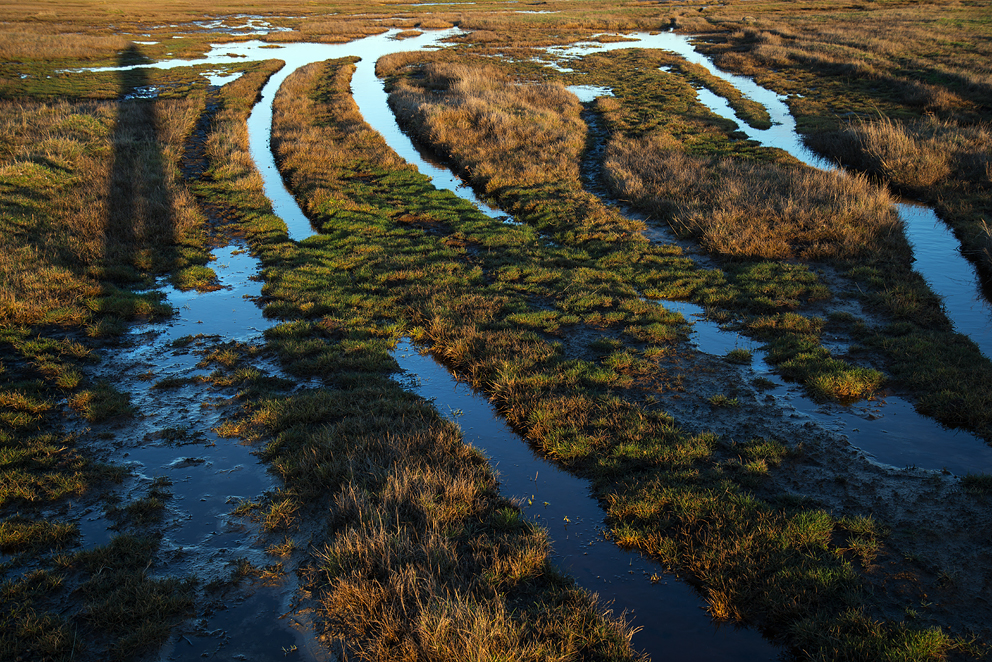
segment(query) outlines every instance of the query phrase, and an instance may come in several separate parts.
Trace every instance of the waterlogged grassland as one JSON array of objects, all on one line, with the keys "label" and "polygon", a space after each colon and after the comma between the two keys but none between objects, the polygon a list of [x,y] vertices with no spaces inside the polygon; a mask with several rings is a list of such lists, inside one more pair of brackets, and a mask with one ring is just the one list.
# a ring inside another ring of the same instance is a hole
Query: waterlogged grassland
[{"label": "waterlogged grassland", "polygon": [[[256,507],[268,530],[292,530],[311,518],[320,517],[328,532],[315,542],[307,586],[320,603],[325,636],[362,659],[468,659],[480,655],[518,659],[633,659],[629,628],[598,611],[595,601],[549,564],[546,534],[522,518],[519,508],[499,495],[495,477],[484,458],[461,442],[459,431],[422,400],[404,391],[390,376],[397,366],[387,352],[400,331],[402,303],[390,293],[415,267],[437,291],[478,281],[478,269],[464,263],[457,248],[395,228],[368,199],[371,189],[380,197],[387,186],[396,201],[416,203],[404,212],[409,217],[422,207],[474,214],[456,197],[434,193],[419,174],[388,153],[380,137],[364,126],[346,90],[352,68],[348,62],[334,62],[316,95],[334,104],[331,110],[300,95],[300,85],[312,85],[324,65],[294,75],[280,91],[273,144],[287,164],[301,159],[345,169],[351,191],[325,191],[318,204],[342,211],[328,216],[323,233],[297,245],[288,241],[282,222],[273,215],[247,152],[246,118],[265,72],[249,75],[224,88],[207,149],[211,167],[196,191],[204,202],[233,216],[263,262],[268,314],[291,320],[266,333],[267,345],[294,378],[320,378],[323,387],[249,400],[243,417],[224,426],[223,433],[266,442],[263,454],[284,481],[284,487]],[[374,146],[385,160],[372,166],[356,146]],[[295,121],[283,126],[287,112]]]},{"label": "waterlogged grassland", "polygon": [[[732,124],[716,117],[694,100],[689,82],[708,84],[676,56],[634,49],[586,57],[570,66],[585,74],[580,82],[611,87],[615,97],[598,100],[596,110],[615,141],[610,177],[617,196],[633,201],[716,254],[734,259],[764,257],[828,260],[851,278],[846,290],[857,293],[872,310],[892,322],[880,330],[857,324],[847,330],[885,371],[898,379],[894,384],[913,393],[919,410],[947,425],[971,429],[988,438],[992,366],[967,339],[953,333],[938,300],[911,267],[908,246],[897,229],[884,192],[866,182],[804,172],[780,151],[760,148],[734,134]],[[934,204],[955,225],[968,253],[982,260],[988,251],[988,135],[981,125],[981,73],[969,73],[950,59],[947,45],[918,58],[931,58],[926,71],[944,71],[942,85],[934,75],[921,82],[889,41],[871,38],[845,14],[839,28],[823,29],[822,20],[783,15],[780,5],[767,5],[771,14],[745,17],[708,16],[708,29],[739,30],[711,49],[721,62],[783,92],[803,92],[790,102],[804,128],[821,150]],[[478,107],[456,118],[421,117],[421,138],[453,161],[477,185],[519,215],[521,209],[505,196],[506,163],[490,147],[465,149],[461,122],[484,115]],[[880,383],[878,372],[834,376],[837,363],[815,347],[815,338],[805,337],[779,343],[773,355],[816,393],[846,400],[872,392]],[[924,41],[920,10],[871,11],[858,18],[876,27],[893,18],[893,33]],[[561,164],[540,163],[548,177],[546,200],[561,200]],[[880,112],[910,119],[922,109],[946,118],[909,122],[871,121]],[[860,108],[862,120],[836,133],[836,117]],[[521,61],[508,68],[518,77],[541,81],[533,66]],[[810,187],[824,192],[818,209],[804,201]],[[476,49],[526,59],[491,42]],[[801,36],[790,24],[818,23],[813,35]],[[853,66],[845,57],[865,51],[876,57]],[[984,29],[968,21],[954,28],[966,32]],[[726,157],[745,159],[743,164],[713,160]],[[515,149],[541,163],[541,155]],[[760,12],[763,6],[748,5],[747,13]],[[404,65],[400,58],[383,72]],[[747,200],[758,201],[765,211],[753,207]],[[528,175],[518,168],[515,182]],[[792,240],[782,234],[794,226]],[[673,295],[693,299],[692,292]]]},{"label": "waterlogged grassland", "polygon": [[[749,150],[748,144],[714,130],[700,131],[691,111],[670,101],[679,95],[655,68],[654,56],[635,50],[617,55],[615,61],[599,56],[586,57],[582,65],[599,83],[614,79],[615,98],[598,100],[596,108],[612,137],[604,165],[608,182],[615,194],[670,224],[677,233],[695,238],[710,252],[729,259],[781,258],[830,263],[849,277],[850,286],[869,307],[890,322],[881,328],[854,327],[851,331],[859,343],[879,356],[879,366],[897,378],[896,385],[913,393],[919,410],[947,425],[972,430],[987,438],[992,434],[990,411],[992,392],[992,365],[969,340],[953,332],[938,299],[912,269],[911,252],[897,225],[888,193],[863,177],[844,178],[832,173],[817,173],[780,157],[762,165],[773,150]],[[967,128],[931,119],[929,153],[902,126],[886,121],[858,125],[846,130],[867,146],[864,157],[922,183],[930,180],[931,157],[940,159],[947,184],[981,201],[974,204],[948,193],[949,204],[970,204],[975,212],[968,233],[973,254],[985,248],[985,227],[979,214],[988,197],[984,169],[986,135],[980,126]],[[816,363],[812,353],[796,346],[799,363]],[[828,136],[815,137],[814,145],[823,145]],[[948,190],[930,186],[930,196]],[[899,175],[894,173],[887,180],[898,185]],[[878,176],[882,166],[865,169]]]},{"label": "waterlogged grassland", "polygon": [[[104,659],[127,659],[159,642],[192,606],[192,582],[154,579],[145,574],[159,542],[148,536],[145,514],[155,510],[152,498],[116,508],[107,494],[127,476],[125,469],[96,462],[87,448],[94,440],[78,420],[90,425],[124,420],[135,413],[127,394],[91,376],[94,364],[131,320],[159,318],[172,314],[158,293],[138,293],[155,275],[206,262],[202,219],[179,180],[179,162],[185,138],[202,107],[202,97],[160,102],[55,101],[0,101],[0,123],[4,140],[0,163],[0,429],[0,547],[4,554],[0,592],[0,658],[66,659],[97,654]],[[70,512],[73,502],[104,508],[122,530],[133,531],[100,548],[79,551],[79,529]]]},{"label": "waterlogged grassland", "polygon": [[[484,653],[524,659],[630,658],[627,628],[597,613],[591,600],[548,565],[546,540],[497,494],[492,474],[435,412],[394,385],[388,348],[407,333],[491,396],[510,421],[553,458],[595,480],[608,504],[613,534],[697,581],[714,615],[761,625],[786,645],[823,659],[932,659],[969,650],[916,615],[924,603],[883,610],[876,563],[887,563],[888,532],[869,518],[834,516],[791,494],[781,478],[817,461],[774,440],[685,434],[654,398],[688,390],[685,322],[649,300],[668,297],[695,300],[764,340],[781,371],[823,398],[854,399],[878,389],[880,373],[865,368],[871,353],[835,358],[819,343],[823,332],[839,330],[889,358],[888,372],[917,393],[923,409],[950,423],[987,431],[988,364],[949,329],[931,293],[888,263],[857,264],[847,272],[894,323],[880,332],[848,317],[809,314],[832,294],[800,258],[855,245],[829,238],[782,237],[775,254],[731,258],[718,270],[699,270],[676,248],[643,242],[641,224],[621,218],[583,191],[577,164],[589,142],[576,101],[553,84],[514,95],[513,83],[566,78],[543,70],[528,47],[588,38],[594,32],[680,27],[713,33],[722,65],[758,75],[760,83],[806,96],[791,100],[805,131],[822,131],[826,150],[914,195],[929,196],[973,225],[959,225],[974,251],[984,250],[977,230],[987,205],[984,59],[987,26],[968,5],[837,4],[730,3],[713,6],[549,2],[543,15],[508,12],[505,3],[450,7],[266,4],[291,31],[265,36],[270,41],[340,41],[389,28],[464,27],[463,47],[422,59],[480,65],[474,54],[517,59],[473,81],[473,69],[436,69],[428,79],[429,108],[457,94],[476,96],[463,132],[424,136],[527,226],[506,226],[478,214],[404,165],[361,123],[347,94],[348,63],[314,68],[281,98],[275,138],[286,177],[323,234],[295,245],[270,210],[247,151],[243,122],[272,64],[260,65],[224,92],[209,139],[211,169],[191,197],[177,182],[179,147],[203,108],[203,80],[193,71],[67,75],[62,68],[196,54],[219,36],[196,34],[199,9],[166,3],[64,6],[42,1],[1,7],[0,130],[0,398],[2,602],[0,657],[133,657],[163,636],[194,604],[191,582],[147,577],[158,543],[148,537],[170,492],[163,483],[134,503],[107,504],[106,513],[130,532],[104,548],[77,553],[78,528],[49,515],[57,507],[94,498],[125,475],[90,459],[91,437],[66,432],[64,415],[99,424],[133,414],[126,395],[89,377],[94,359],[134,319],[168,314],[156,295],[134,294],[156,274],[170,272],[179,286],[212,287],[200,205],[244,232],[266,265],[268,313],[293,321],[275,328],[264,351],[232,345],[204,359],[218,366],[210,381],[240,391],[246,413],[221,429],[227,434],[264,441],[266,456],[286,480],[280,492],[242,508],[277,539],[272,554],[291,555],[294,536],[329,511],[306,582],[322,602],[328,632],[364,659],[411,656],[463,659]],[[691,171],[726,176],[716,157],[743,159],[759,173],[789,171],[792,159],[752,145],[692,100],[691,83],[721,94],[756,127],[767,121],[760,109],[673,56],[630,50],[581,61],[581,82],[608,85],[618,95],[597,105],[598,122],[635,153],[684,152]],[[479,140],[476,155],[455,149],[481,125],[496,132],[526,125],[513,160]],[[297,391],[251,366],[271,352],[296,379],[320,378],[325,387]],[[706,397],[714,412],[738,412],[747,403],[730,387]],[[136,87],[156,87],[163,100],[126,105],[111,100]],[[987,476],[969,476],[961,486],[973,500],[988,494]],[[923,522],[902,523],[891,539],[934,535]],[[416,75],[416,57],[399,57],[382,70]],[[238,577],[275,576],[246,562],[234,569]],[[130,49],[127,31],[159,43]],[[133,218],[100,205],[126,199]],[[853,110],[863,122],[842,127],[837,116]],[[488,115],[487,105],[513,107],[512,116]],[[486,77],[507,89],[487,99]],[[689,224],[686,235],[704,238],[706,227]]]},{"label": "waterlogged grassland", "polygon": [[[933,659],[957,645],[940,631],[876,619],[860,569],[871,564],[882,535],[870,518],[839,519],[821,510],[760,499],[751,493],[784,458],[799,459],[777,441],[757,439],[739,444],[710,435],[688,435],[640,389],[679,388],[662,359],[677,355],[682,321],[641,300],[621,259],[604,270],[605,245],[617,234],[576,228],[581,244],[547,221],[546,228],[572,241],[559,245],[542,240],[529,226],[508,226],[476,212],[450,194],[435,191],[359,123],[347,91],[349,65],[330,62],[293,76],[278,99],[273,142],[287,181],[309,210],[321,234],[292,247],[265,223],[248,230],[265,261],[270,309],[301,319],[269,335],[299,375],[331,375],[334,382],[352,383],[342,366],[388,366],[384,350],[399,334],[410,333],[459,374],[485,389],[507,419],[541,449],[567,467],[591,477],[608,503],[614,535],[624,544],[642,548],[698,581],[715,617],[743,620],[769,629],[787,645],[823,659],[861,659],[899,654],[908,659]],[[638,258],[651,259],[646,242],[626,239],[645,249]],[[671,247],[665,258],[688,266]],[[558,102],[553,90],[534,97]],[[609,301],[596,291],[610,283]]]},{"label": "waterlogged grassland", "polygon": [[[406,70],[411,75],[398,84],[391,102],[402,119],[424,140],[449,157],[474,185],[520,219],[573,251],[574,259],[591,258],[580,278],[590,291],[605,291],[596,279],[608,278],[627,287],[614,287],[610,305],[622,305],[623,296],[690,299],[738,318],[745,329],[767,317],[792,312],[809,302],[830,298],[830,292],[805,265],[756,259],[796,257],[793,245],[803,244],[809,250],[831,251],[831,244],[860,242],[828,230],[813,237],[809,227],[811,214],[797,201],[805,194],[796,191],[790,204],[793,216],[807,215],[804,223],[790,231],[772,222],[754,229],[752,246],[763,243],[772,247],[730,254],[751,259],[719,271],[698,270],[673,246],[652,245],[643,239],[644,224],[622,217],[584,189],[579,175],[580,158],[586,143],[585,127],[578,116],[582,108],[562,87],[519,85],[498,70],[434,63],[423,69]],[[787,375],[804,383],[816,397],[849,401],[870,396],[884,381],[879,371],[847,363],[820,347],[815,323],[798,333],[787,325],[763,324],[763,336],[777,343],[773,361],[787,365]],[[684,81],[669,81],[682,97],[660,96],[671,109],[653,114],[654,122],[677,124],[682,137],[698,149],[712,148],[718,153],[739,150],[750,156],[777,158],[778,154],[732,140],[718,121],[693,100],[691,89]],[[735,218],[754,218],[754,210],[729,213],[714,222],[708,207],[700,201],[701,214],[711,226],[722,225],[720,241],[740,244],[747,240]],[[700,177],[699,167],[682,166],[660,170],[692,182]],[[646,66],[630,66],[633,76],[658,70],[656,61]],[[618,87],[648,85],[642,81],[632,82],[620,74]],[[651,131],[650,123],[624,117],[632,126]],[[570,288],[576,287],[575,269],[567,271]],[[649,103],[638,104],[639,114],[650,115]],[[622,115],[616,102],[600,104]],[[837,186],[824,195],[831,200],[837,197]],[[699,195],[715,203],[715,191]],[[851,201],[862,191],[843,191]],[[684,221],[681,229],[691,236],[694,230]],[[647,337],[634,331],[633,338],[644,342]],[[653,163],[641,158],[640,165],[650,169]],[[774,172],[775,164],[759,166]],[[886,208],[889,230],[894,225]],[[637,306],[633,298],[626,305]]]}]

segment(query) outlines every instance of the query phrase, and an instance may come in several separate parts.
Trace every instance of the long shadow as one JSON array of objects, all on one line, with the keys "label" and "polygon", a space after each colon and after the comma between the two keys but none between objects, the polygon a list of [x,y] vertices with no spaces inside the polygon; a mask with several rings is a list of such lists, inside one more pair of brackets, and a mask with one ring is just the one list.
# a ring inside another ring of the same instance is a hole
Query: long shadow
[{"label": "long shadow", "polygon": [[[112,138],[113,159],[108,192],[104,246],[104,265],[110,278],[119,281],[139,281],[143,276],[167,266],[175,240],[175,221],[171,196],[167,183],[166,156],[158,139],[159,129],[158,111],[145,68],[135,68],[120,72],[119,79],[121,98]],[[132,43],[118,58],[119,67],[149,62]]]}]

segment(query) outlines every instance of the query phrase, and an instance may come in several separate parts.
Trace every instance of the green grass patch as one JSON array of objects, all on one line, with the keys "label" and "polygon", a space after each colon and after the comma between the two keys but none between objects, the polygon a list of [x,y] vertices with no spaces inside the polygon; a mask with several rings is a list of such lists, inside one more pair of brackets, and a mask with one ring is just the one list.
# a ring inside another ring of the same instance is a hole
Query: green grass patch
[{"label": "green grass patch", "polygon": [[983,496],[992,494],[992,476],[985,474],[968,474],[961,479],[961,485],[964,490],[970,494],[979,495]]},{"label": "green grass patch", "polygon": [[174,273],[171,279],[172,284],[179,290],[196,290],[202,292],[219,289],[219,286],[216,273],[209,267],[198,265],[193,265],[184,268]]}]

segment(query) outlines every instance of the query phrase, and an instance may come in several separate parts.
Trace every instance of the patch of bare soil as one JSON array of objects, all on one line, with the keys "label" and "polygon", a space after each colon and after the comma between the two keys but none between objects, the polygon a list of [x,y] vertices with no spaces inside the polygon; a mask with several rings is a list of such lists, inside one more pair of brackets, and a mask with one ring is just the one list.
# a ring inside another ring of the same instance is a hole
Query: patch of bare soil
[{"label": "patch of bare soil", "polygon": [[[921,626],[938,625],[955,634],[984,641],[992,640],[992,605],[987,597],[992,586],[992,503],[988,497],[966,493],[957,477],[945,472],[915,468],[897,468],[879,463],[850,444],[844,435],[827,429],[791,405],[780,389],[770,393],[751,386],[757,376],[752,367],[733,365],[719,358],[699,353],[680,357],[678,368],[687,376],[683,393],[662,394],[663,404],[687,431],[715,433],[728,440],[743,442],[758,437],[777,439],[799,452],[771,471],[769,480],[756,493],[771,500],[787,495],[805,499],[837,516],[870,516],[890,531],[873,563],[862,569],[881,611],[877,616]],[[736,407],[714,407],[708,399],[715,394],[733,395],[739,403]]]}]

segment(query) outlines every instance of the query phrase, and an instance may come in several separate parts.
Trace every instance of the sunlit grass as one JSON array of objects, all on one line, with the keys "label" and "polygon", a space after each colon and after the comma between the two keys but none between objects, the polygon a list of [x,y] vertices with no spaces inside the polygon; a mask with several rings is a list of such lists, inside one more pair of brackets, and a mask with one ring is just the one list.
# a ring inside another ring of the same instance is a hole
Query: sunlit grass
[{"label": "sunlit grass", "polygon": [[[882,383],[879,372],[831,356],[819,343],[823,321],[786,314],[830,295],[808,267],[776,259],[852,257],[872,251],[880,223],[837,210],[844,227],[817,228],[796,200],[765,189],[745,216],[686,214],[683,228],[718,254],[744,260],[719,270],[697,270],[677,247],[651,247],[639,236],[644,227],[613,214],[581,190],[578,163],[587,141],[580,107],[557,83],[517,86],[514,69],[539,82],[526,45],[556,43],[602,31],[667,28],[727,32],[730,44],[720,61],[808,97],[792,100],[804,127],[836,124],[837,114],[854,111],[852,162],[900,187],[932,196],[971,224],[980,218],[988,175],[980,127],[948,121],[959,110],[978,118],[988,85],[983,46],[966,6],[940,5],[938,31],[921,8],[871,2],[856,11],[829,1],[801,14],[778,2],[670,7],[551,2],[555,15],[524,15],[484,3],[449,11],[411,6],[400,16],[353,2],[312,9],[279,0],[266,6],[294,31],[269,36],[269,41],[341,41],[395,27],[408,31],[460,24],[478,54],[523,56],[516,65],[482,69],[463,51],[436,56],[471,66],[437,66],[428,81],[437,97],[464,92],[472,107],[441,109],[421,135],[529,226],[511,229],[482,218],[448,194],[436,193],[377,140],[348,101],[346,65],[288,89],[279,120],[283,173],[325,234],[296,246],[269,211],[244,141],[242,121],[270,65],[228,88],[210,140],[212,171],[197,193],[249,217],[245,229],[265,263],[270,314],[299,320],[274,329],[267,341],[293,375],[322,380],[336,395],[272,397],[287,385],[241,363],[257,355],[238,347],[207,355],[214,384],[237,387],[254,407],[247,418],[223,426],[229,433],[269,438],[268,454],[289,485],[261,507],[266,527],[282,531],[305,515],[299,507],[334,484],[335,534],[316,560],[325,607],[360,656],[398,658],[411,638],[437,658],[468,659],[487,651],[526,660],[575,655],[567,639],[578,631],[604,655],[629,656],[627,630],[601,618],[588,598],[547,567],[547,545],[496,492],[492,478],[446,425],[387,381],[389,341],[407,332],[489,394],[511,421],[567,466],[596,474],[614,495],[614,535],[699,579],[715,617],[760,619],[812,656],[934,658],[953,644],[939,632],[876,621],[861,606],[857,572],[871,563],[884,530],[812,509],[773,509],[751,495],[789,455],[775,439],[733,446],[707,435],[685,436],[667,415],[640,402],[638,388],[679,388],[662,364],[680,348],[688,326],[641,297],[691,299],[719,309],[768,339],[780,368],[824,397],[844,400],[869,395]],[[95,421],[128,413],[126,397],[86,378],[88,343],[120,335],[128,319],[168,315],[158,298],[129,291],[170,270],[178,287],[213,287],[197,235],[202,219],[170,167],[201,101],[157,102],[153,116],[115,102],[4,102],[0,135],[0,274],[2,471],[1,503],[17,508],[85,493],[95,478],[70,437],[46,432],[65,401]],[[131,78],[105,74],[71,80],[56,71],[71,57],[111,63],[127,45],[114,31],[201,19],[199,8],[170,5],[69,6],[32,0],[2,8],[1,46],[0,89],[10,96],[114,97]],[[886,351],[895,377],[916,390],[924,410],[977,429],[987,426],[988,371],[971,349],[947,334],[938,302],[917,283],[876,264],[850,270],[869,301],[898,320],[881,333],[862,335],[863,345]],[[798,177],[782,186],[782,168],[751,164],[735,173],[714,165],[711,156],[783,161],[732,136],[732,128],[692,105],[690,87],[656,70],[668,56],[616,53],[586,73],[617,78],[618,99],[601,100],[598,111],[633,142],[664,133],[686,148],[698,189],[718,177],[800,191],[821,186]],[[112,555],[77,558],[71,570],[86,587],[89,624],[120,639],[116,654],[125,658],[160,639],[187,607],[189,585],[132,586]],[[9,636],[31,642],[32,654],[72,657],[75,624],[44,611],[44,597],[62,589],[62,574],[38,570],[4,586],[3,658],[20,655]],[[11,550],[56,548],[73,534],[14,522],[3,531]],[[104,216],[107,189],[136,183],[141,223]],[[690,66],[682,74],[722,94],[757,127],[767,120],[759,108]],[[200,34],[148,47],[152,58],[203,51],[209,39]],[[938,113],[940,120],[913,124],[871,123],[876,110]],[[507,609],[506,596],[523,589],[544,591],[536,611]],[[152,548],[132,540],[119,542],[127,568],[144,565]],[[575,360],[566,348],[577,330],[590,334],[591,360]],[[107,175],[108,155],[137,136],[119,173]],[[444,573],[480,578],[470,589],[432,581]],[[203,87],[177,75],[169,94],[184,96]],[[162,501],[147,500],[130,515],[151,522]],[[481,529],[493,536],[466,555],[462,544]],[[149,631],[131,619],[153,613],[169,616]],[[957,187],[963,167],[976,173],[967,196]],[[982,495],[983,477],[969,477],[961,487]],[[160,158],[168,166],[155,173],[139,167]],[[80,353],[63,336],[88,337]],[[369,401],[382,402],[382,417],[369,416]],[[115,137],[121,122],[140,130]],[[243,12],[221,2],[212,12]],[[416,59],[396,58],[396,73]],[[729,393],[711,404],[732,407]]]},{"label": "sunlit grass", "polygon": [[[291,245],[260,192],[260,183],[236,153],[247,149],[243,120],[248,109],[237,86],[229,91],[209,147],[214,166],[201,194],[235,209],[249,221],[243,226],[266,267],[268,313],[302,319],[281,324],[267,332],[268,348],[279,356],[291,375],[318,378],[326,387],[252,401],[243,419],[225,424],[218,432],[266,441],[264,454],[286,485],[263,504],[244,510],[272,531],[291,530],[320,503],[328,517],[329,535],[317,548],[310,588],[322,603],[328,633],[362,658],[402,657],[413,644],[433,658],[472,656],[481,651],[523,659],[574,656],[576,643],[613,659],[630,659],[629,628],[596,611],[595,603],[550,566],[544,534],[519,519],[518,509],[498,495],[496,480],[484,458],[461,442],[458,430],[425,402],[403,391],[388,375],[396,368],[388,348],[403,326],[404,292],[422,286],[439,293],[481,281],[477,268],[460,263],[465,246],[477,241],[469,231],[460,242],[420,241],[419,233],[443,231],[460,219],[482,225],[482,219],[454,196],[438,194],[386,149],[380,138],[365,126],[346,90],[353,67],[347,61],[312,66],[288,79],[277,100],[273,144],[292,186],[308,192],[309,209],[324,234]],[[221,370],[237,371],[239,349],[227,346],[204,358]],[[243,86],[259,83],[246,76]]]},{"label": "sunlit grass", "polygon": [[[644,378],[667,384],[664,368],[644,356],[660,356],[681,338],[681,319],[642,299],[628,283],[630,257],[596,252],[608,246],[630,250],[653,267],[673,258],[672,273],[693,277],[671,248],[653,253],[642,240],[610,236],[583,215],[570,231],[556,214],[583,199],[581,192],[550,211],[537,203],[549,199],[545,187],[505,194],[510,204],[531,196],[516,209],[565,238],[563,246],[543,245],[527,226],[504,226],[476,214],[445,194],[430,194],[404,166],[380,167],[394,162],[382,142],[347,139],[362,134],[346,100],[331,92],[344,88],[346,68],[313,69],[297,76],[283,92],[274,140],[289,182],[309,207],[322,234],[291,247],[267,229],[256,241],[268,266],[269,293],[278,299],[269,309],[306,319],[278,327],[268,335],[293,372],[322,376],[338,390],[268,403],[254,411],[255,424],[237,431],[251,437],[253,428],[283,430],[267,448],[284,476],[349,475],[349,448],[341,443],[372,443],[386,465],[396,449],[382,440],[390,428],[398,442],[417,418],[407,408],[401,424],[370,412],[361,426],[334,422],[318,435],[306,432],[331,412],[347,415],[340,402],[355,388],[374,413],[391,411],[380,375],[391,368],[381,342],[406,330],[456,372],[485,390],[508,421],[551,457],[570,468],[592,475],[609,501],[614,537],[694,576],[702,583],[712,613],[720,618],[761,620],[784,632],[813,615],[844,629],[845,612],[866,600],[856,566],[834,551],[833,532],[844,526],[826,511],[777,509],[749,494],[788,453],[778,441],[760,441],[740,449],[736,464],[716,460],[722,442],[713,435],[686,435],[667,414],[645,405],[627,390]],[[425,533],[418,548],[389,535],[395,519],[371,518],[379,508],[368,494],[407,495],[428,473],[413,480],[382,470],[367,477],[381,487],[361,494],[343,490],[332,512],[341,513],[339,538],[322,553],[322,571],[342,592],[327,593],[338,614],[348,605],[359,605],[360,613],[338,623],[358,641],[366,641],[362,624],[373,615],[397,636],[410,630],[391,610],[397,595],[418,590],[381,568],[389,580],[371,589],[356,576],[400,558],[415,565],[422,554],[444,567],[455,561]],[[788,310],[817,290],[801,269],[753,265],[731,276],[766,299],[757,309]],[[605,334],[595,347],[599,362],[571,358],[557,338],[582,324]],[[871,645],[896,648],[918,632],[882,622]],[[396,654],[376,637],[363,647],[364,655]],[[417,617],[433,618],[437,607],[416,597]],[[505,531],[512,519],[499,506],[492,522]],[[304,496],[321,482],[309,479],[296,483]],[[512,629],[507,624],[489,638],[501,643]],[[652,275],[655,288],[666,288],[661,267]],[[790,330],[772,330],[774,336],[803,330],[790,322]],[[382,429],[373,442],[356,435]],[[509,576],[530,577],[524,564]],[[571,264],[567,287],[559,269]],[[401,517],[419,517],[417,509],[406,509]],[[354,520],[377,522],[356,530]],[[857,543],[868,550],[877,536]],[[343,366],[361,366],[360,371],[342,372]],[[632,350],[644,342],[651,353]],[[717,405],[734,406],[727,395]],[[940,634],[938,648],[951,642]],[[849,638],[838,646],[858,646]],[[448,205],[465,210],[451,215]]]}]

